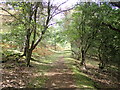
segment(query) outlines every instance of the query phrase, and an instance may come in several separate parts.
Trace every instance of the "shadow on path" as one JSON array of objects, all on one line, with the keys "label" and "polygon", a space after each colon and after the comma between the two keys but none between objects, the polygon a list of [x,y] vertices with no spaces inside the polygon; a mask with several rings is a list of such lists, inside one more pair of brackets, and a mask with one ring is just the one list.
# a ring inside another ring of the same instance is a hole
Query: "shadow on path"
[{"label": "shadow on path", "polygon": [[64,57],[61,56],[57,59],[59,60],[57,60],[53,63],[52,64],[53,68],[47,72],[45,74],[46,77],[47,75],[48,79],[46,82],[45,86],[43,87],[48,88],[73,88],[74,89],[78,87],[75,85],[75,82],[73,78],[73,74],[69,68],[65,65]]}]

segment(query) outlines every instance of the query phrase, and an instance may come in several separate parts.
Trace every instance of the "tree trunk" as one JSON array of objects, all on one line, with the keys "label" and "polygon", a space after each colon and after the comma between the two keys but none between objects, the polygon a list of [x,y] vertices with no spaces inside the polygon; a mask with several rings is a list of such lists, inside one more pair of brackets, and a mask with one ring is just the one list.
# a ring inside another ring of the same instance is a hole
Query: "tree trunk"
[{"label": "tree trunk", "polygon": [[105,65],[104,61],[105,59],[103,53],[100,52],[100,49],[98,52],[98,55],[100,62],[98,65],[99,65],[99,69],[104,69]]},{"label": "tree trunk", "polygon": [[57,46],[55,41],[54,47],[55,51],[57,50]]},{"label": "tree trunk", "polygon": [[24,54],[22,55],[26,56],[26,60],[28,68],[30,65],[30,61],[32,53],[32,51],[33,50],[29,49],[30,45],[30,39],[31,33],[30,32],[30,28],[28,28],[26,32],[26,39],[25,43]]},{"label": "tree trunk", "polygon": [[82,56],[82,60],[80,64],[83,66],[84,64],[85,66],[85,51],[83,49],[81,52]]},{"label": "tree trunk", "polygon": [[30,65],[30,61],[32,54],[32,50],[28,49],[26,52],[26,55],[27,67],[31,66]]}]

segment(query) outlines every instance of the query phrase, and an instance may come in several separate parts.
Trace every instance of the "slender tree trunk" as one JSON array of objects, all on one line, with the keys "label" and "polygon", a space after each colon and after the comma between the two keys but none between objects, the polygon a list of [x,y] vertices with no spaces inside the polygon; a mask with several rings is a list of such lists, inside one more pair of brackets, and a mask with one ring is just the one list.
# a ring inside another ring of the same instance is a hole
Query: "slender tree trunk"
[{"label": "slender tree trunk", "polygon": [[70,45],[71,45],[71,50],[72,52],[71,54],[74,58],[73,46],[72,41]]},{"label": "slender tree trunk", "polygon": [[[26,56],[27,65],[29,68],[30,64],[30,60],[32,55],[32,52],[42,39],[42,38],[46,31],[48,27],[48,24],[50,20],[50,10],[51,10],[50,6],[50,2],[48,2],[48,14],[47,19],[45,24],[44,29],[41,33],[41,34],[38,40],[35,42],[36,36],[36,24],[34,26],[34,30],[31,30],[31,28],[28,28],[26,34],[26,39],[25,43],[24,54],[22,54]],[[38,5],[37,3],[36,8],[34,12],[34,18],[35,24],[36,22],[37,9],[39,5],[39,3]],[[29,24],[31,24],[33,14],[30,12],[29,13],[29,17],[28,15],[29,19]],[[30,48],[30,38],[32,31],[33,33],[33,38],[32,43]],[[26,27],[28,27],[27,25]],[[31,9],[30,10],[31,12]]]},{"label": "slender tree trunk", "polygon": [[85,66],[85,55],[86,57],[85,52],[83,49],[81,52],[82,56],[82,60],[80,64],[83,66],[84,64]]},{"label": "slender tree trunk", "polygon": [[26,36],[25,46],[24,53],[26,57],[27,65],[28,67],[30,65],[30,61],[32,52],[30,51],[33,51],[29,49],[30,45],[30,29],[27,29]]},{"label": "slender tree trunk", "polygon": [[24,52],[22,56],[26,56],[27,49],[29,49],[29,40],[27,39],[30,39],[26,36],[24,44],[24,49],[23,47]]},{"label": "slender tree trunk", "polygon": [[26,55],[27,67],[31,66],[30,65],[30,61],[32,54],[32,50],[28,49],[26,53]]}]

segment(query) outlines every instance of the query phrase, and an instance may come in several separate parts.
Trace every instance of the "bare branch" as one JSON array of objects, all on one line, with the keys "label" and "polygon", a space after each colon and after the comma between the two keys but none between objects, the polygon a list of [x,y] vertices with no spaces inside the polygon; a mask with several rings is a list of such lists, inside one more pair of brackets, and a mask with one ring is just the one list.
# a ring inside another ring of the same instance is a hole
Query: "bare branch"
[{"label": "bare branch", "polygon": [[56,8],[51,15],[53,15],[59,7],[67,2],[69,0],[66,0],[66,1],[57,6]]},{"label": "bare branch", "polygon": [[57,22],[55,22],[48,25],[48,27],[55,24],[59,23],[59,21]]},{"label": "bare branch", "polygon": [[73,9],[75,7],[70,8],[65,10],[63,10],[51,16],[50,19],[51,19],[57,15],[63,12],[69,11]]},{"label": "bare branch", "polygon": [[53,23],[52,23],[48,25],[48,27],[53,25],[57,23],[57,22]]}]

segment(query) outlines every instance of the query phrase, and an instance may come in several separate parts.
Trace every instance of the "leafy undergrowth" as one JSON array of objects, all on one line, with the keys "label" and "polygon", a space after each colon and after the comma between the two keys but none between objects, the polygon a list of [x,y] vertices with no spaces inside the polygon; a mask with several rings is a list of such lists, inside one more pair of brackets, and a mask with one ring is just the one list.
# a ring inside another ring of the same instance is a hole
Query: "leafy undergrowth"
[{"label": "leafy undergrowth", "polygon": [[68,65],[71,69],[72,67],[72,69],[75,74],[75,76],[76,82],[79,87],[88,88],[93,88],[95,87],[100,89],[101,87],[101,90],[103,90],[105,88],[117,88],[115,89],[119,88],[120,84],[119,80],[118,79],[120,71],[119,71],[117,67],[111,65],[111,67],[106,67],[105,69],[101,70],[98,68],[98,64],[99,62],[95,60],[91,60],[87,59],[86,62],[86,69],[85,69],[79,65],[80,63],[80,61],[70,58],[66,58],[66,63],[68,63]]},{"label": "leafy undergrowth", "polygon": [[36,48],[33,52],[34,53],[36,53],[41,56],[45,56],[43,57],[50,55],[54,53],[49,50],[43,47],[40,48]]},{"label": "leafy undergrowth", "polygon": [[31,67],[30,68],[26,67],[24,61],[21,60],[19,63],[17,62],[8,61],[8,62],[2,64],[2,68],[3,67],[1,74],[2,72],[2,79],[1,86],[2,88],[7,87],[9,87],[22,88],[26,87],[27,84],[29,80],[33,74],[33,70],[34,72],[35,68]]},{"label": "leafy undergrowth", "polygon": [[71,68],[74,74],[74,78],[78,87],[81,88],[88,88],[96,90],[94,89],[96,89],[94,84],[93,80],[90,79],[87,75],[80,71],[78,67],[76,66],[75,61],[74,59],[70,58],[65,58],[67,64],[69,68]]},{"label": "leafy undergrowth", "polygon": [[48,70],[53,67],[50,65],[55,59],[56,61],[56,55],[46,55],[45,57],[41,55],[39,55],[36,53],[34,53],[32,58],[33,58],[35,59],[31,60],[31,67],[26,67],[25,57],[24,59],[24,57],[19,59],[19,61],[15,61],[16,56],[11,56],[8,58],[10,59],[6,61],[8,62],[3,63],[2,66],[3,70],[2,68],[2,82],[0,82],[2,87],[2,88],[7,87],[23,88],[29,87],[30,88],[38,88],[42,87],[47,79],[44,75],[44,73],[48,71]]},{"label": "leafy undergrowth", "polygon": [[95,84],[96,82],[96,87],[99,88],[119,88],[120,84],[119,80],[118,79],[120,71],[118,71],[117,67],[116,69],[112,69],[112,67],[106,67],[105,69],[101,70],[97,67],[89,64],[87,66],[87,70],[86,71],[82,71],[89,76],[93,81],[94,79]]},{"label": "leafy undergrowth", "polygon": [[55,53],[51,51],[54,54],[49,55],[45,56],[47,57],[41,56],[36,53],[33,54],[33,59],[31,62],[32,67],[26,67],[25,59],[24,57],[22,58],[17,62],[14,61],[14,56],[13,56],[5,63],[3,63],[2,68],[3,66],[2,75],[2,82],[0,82],[2,86],[2,88],[5,87],[25,88],[27,87],[32,88],[38,88],[43,87],[45,83],[48,79],[44,74],[49,71],[49,70],[53,68],[52,63],[56,61],[58,59],[58,55],[59,57],[63,57],[66,61],[65,63],[69,66],[67,67],[71,68],[74,73],[74,78],[76,81],[77,86],[80,88],[89,88],[96,89],[96,87],[99,88],[114,88],[118,87],[119,84],[120,86],[120,82],[117,80],[118,74],[118,68],[117,68],[114,66],[107,68],[103,71],[100,71],[98,68],[98,62],[93,60],[87,60],[87,68],[86,70],[82,70],[79,66],[79,61],[78,61],[74,59],[70,58],[70,54],[69,52],[67,53],[63,51],[64,52],[55,52]]},{"label": "leafy undergrowth", "polygon": [[[47,47],[47,48],[43,45],[36,48],[33,52],[31,63],[32,67],[26,67],[26,64],[25,57],[23,57],[18,60],[19,56],[21,54],[22,53],[14,49],[16,48],[15,44],[14,46],[9,44],[5,44],[1,43],[0,45],[1,45],[3,49],[1,53],[2,53],[3,57],[2,55],[2,60],[1,62],[5,61],[4,62],[3,64],[2,62],[2,67],[0,68],[4,68],[2,70],[2,82],[0,82],[2,86],[2,88],[7,87],[24,88],[28,87],[33,88],[38,88],[42,87],[47,79],[44,75],[44,73],[48,71],[48,70],[52,68],[52,66],[50,65],[55,59],[56,61],[56,56],[53,51],[48,49],[49,48],[51,48],[51,46]],[[20,54],[18,55],[16,54]],[[39,48],[40,47],[42,48]]]},{"label": "leafy undergrowth", "polygon": [[45,57],[46,56],[51,55],[58,52],[60,50],[61,52],[62,48],[63,47],[51,45],[47,45],[43,43],[40,44],[40,45],[33,50],[33,53],[38,55],[41,56]]}]

